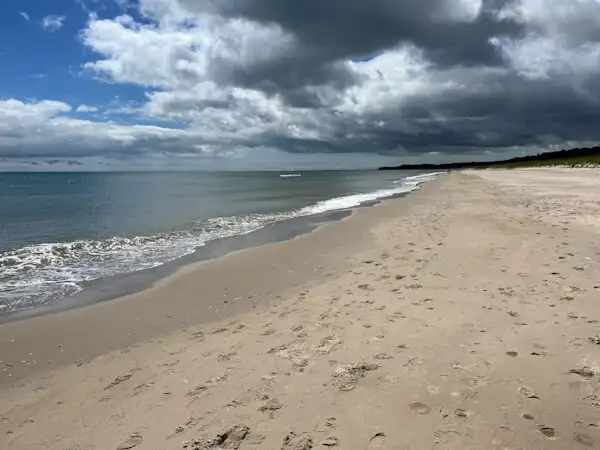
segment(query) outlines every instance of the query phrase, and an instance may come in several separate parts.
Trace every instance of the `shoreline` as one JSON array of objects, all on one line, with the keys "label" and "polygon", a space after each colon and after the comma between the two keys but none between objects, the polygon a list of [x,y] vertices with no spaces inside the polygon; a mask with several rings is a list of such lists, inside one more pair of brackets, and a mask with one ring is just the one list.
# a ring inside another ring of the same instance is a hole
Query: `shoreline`
[{"label": "shoreline", "polygon": [[[355,210],[376,205],[383,201],[404,197],[419,190],[430,179],[420,182],[411,190],[368,201],[353,207],[286,219],[262,226],[250,232],[211,240],[196,248],[191,253],[150,268],[108,276],[79,283],[82,291],[61,298],[50,303],[4,313],[0,313],[0,325],[12,322],[65,311],[140,293],[151,288],[156,283],[173,275],[188,266],[226,256],[232,253],[271,244],[284,242],[312,232],[324,224],[341,220],[353,214]],[[438,172],[430,175],[439,176]],[[429,174],[419,174],[424,176]]]},{"label": "shoreline", "polygon": [[141,293],[153,287],[156,283],[175,275],[186,267],[220,258],[236,252],[282,242],[310,233],[322,225],[340,220],[352,214],[352,210],[341,210],[290,219],[264,226],[249,233],[211,240],[196,248],[193,252],[155,267],[100,278],[81,283],[82,291],[60,299],[49,305],[41,305],[11,312],[0,315],[0,327],[4,323],[8,323],[85,307],[98,303],[114,300],[124,297]]},{"label": "shoreline", "polygon": [[600,188],[599,172],[553,169],[532,171],[463,173],[440,177],[405,198],[384,201],[371,208],[359,208],[347,219],[330,223],[290,241],[244,250],[184,269],[141,294],[0,326],[0,447],[13,449],[84,450],[124,448],[178,450],[224,448],[285,450],[335,447],[347,449],[530,449],[596,448],[600,442],[600,342],[598,325],[600,280],[600,205],[595,194]]},{"label": "shoreline", "polygon": [[[151,282],[132,293],[84,305],[44,311],[12,320],[0,321],[0,352],[6,360],[25,361],[7,372],[0,372],[0,386],[12,380],[38,374],[102,354],[184,328],[225,320],[275,302],[287,291],[297,289],[321,276],[328,258],[337,263],[336,255],[320,255],[315,247],[330,248],[337,244],[337,254],[351,255],[353,246],[359,246],[368,236],[362,236],[360,231],[377,220],[377,210],[396,201],[400,209],[409,207],[412,197],[418,196],[420,192],[432,190],[439,184],[438,178],[420,185],[415,191],[352,208],[340,219],[317,224],[311,231],[299,234],[290,239],[236,250],[210,259],[174,265],[175,270],[162,277],[150,278]],[[277,278],[258,286],[255,278],[265,277],[260,271],[249,276],[248,271],[256,271],[255,259],[263,260],[260,270],[266,266],[278,274]],[[72,342],[79,342],[70,352],[66,344]],[[277,261],[281,258],[286,261],[287,267],[280,267]],[[175,297],[175,304],[170,304],[165,298]],[[109,323],[110,335],[106,336],[106,327]],[[197,299],[197,289],[204,298]],[[303,241],[310,241],[306,249]],[[34,355],[45,355],[41,360]]]}]

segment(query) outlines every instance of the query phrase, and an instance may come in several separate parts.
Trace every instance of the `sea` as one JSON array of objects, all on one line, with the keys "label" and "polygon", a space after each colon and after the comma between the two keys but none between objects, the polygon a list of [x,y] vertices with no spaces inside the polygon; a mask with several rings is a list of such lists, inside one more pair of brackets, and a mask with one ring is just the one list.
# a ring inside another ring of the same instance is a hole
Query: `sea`
[{"label": "sea", "polygon": [[38,307],[54,305],[81,292],[89,282],[135,273],[170,263],[197,251],[210,242],[254,232],[275,223],[349,209],[415,190],[422,182],[432,179],[436,174],[374,171],[247,172],[154,172],[56,173],[0,173],[0,316]]}]

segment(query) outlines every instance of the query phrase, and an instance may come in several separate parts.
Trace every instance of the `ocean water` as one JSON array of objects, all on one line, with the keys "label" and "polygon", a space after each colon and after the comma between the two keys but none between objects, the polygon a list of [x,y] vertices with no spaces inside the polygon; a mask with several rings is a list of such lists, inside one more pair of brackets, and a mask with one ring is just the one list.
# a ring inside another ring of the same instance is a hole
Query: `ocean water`
[{"label": "ocean water", "polygon": [[361,171],[316,171],[312,172],[233,172],[33,173],[0,173],[0,315],[42,305],[50,305],[65,297],[81,291],[83,282],[155,267],[192,253],[208,241],[251,232],[268,224],[288,219],[355,207],[363,203],[411,191],[436,175],[395,172]]}]

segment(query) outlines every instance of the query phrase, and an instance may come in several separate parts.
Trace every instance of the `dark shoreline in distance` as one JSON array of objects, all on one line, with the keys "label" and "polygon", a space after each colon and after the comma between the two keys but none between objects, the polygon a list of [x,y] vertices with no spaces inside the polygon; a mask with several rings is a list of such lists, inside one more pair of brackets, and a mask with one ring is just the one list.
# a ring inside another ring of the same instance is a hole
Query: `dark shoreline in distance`
[{"label": "dark shoreline in distance", "polygon": [[521,157],[498,161],[476,162],[466,162],[435,164],[412,164],[389,167],[380,167],[379,170],[452,170],[470,168],[508,168],[531,167],[554,166],[564,166],[591,167],[600,166],[600,147],[594,147],[590,148],[579,148],[542,153],[536,155]]}]

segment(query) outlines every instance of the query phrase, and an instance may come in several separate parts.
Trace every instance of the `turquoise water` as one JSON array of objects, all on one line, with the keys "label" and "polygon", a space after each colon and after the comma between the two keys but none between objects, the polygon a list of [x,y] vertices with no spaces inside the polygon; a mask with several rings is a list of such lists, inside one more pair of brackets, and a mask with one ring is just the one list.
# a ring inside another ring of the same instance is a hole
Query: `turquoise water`
[{"label": "turquoise water", "polygon": [[249,172],[184,173],[180,172],[90,173],[0,173],[0,314],[52,303],[63,297],[80,291],[82,282],[154,267],[191,253],[207,241],[250,232],[273,222],[357,206],[365,202],[411,190],[427,178],[399,172],[357,171],[317,171],[297,173]]}]

